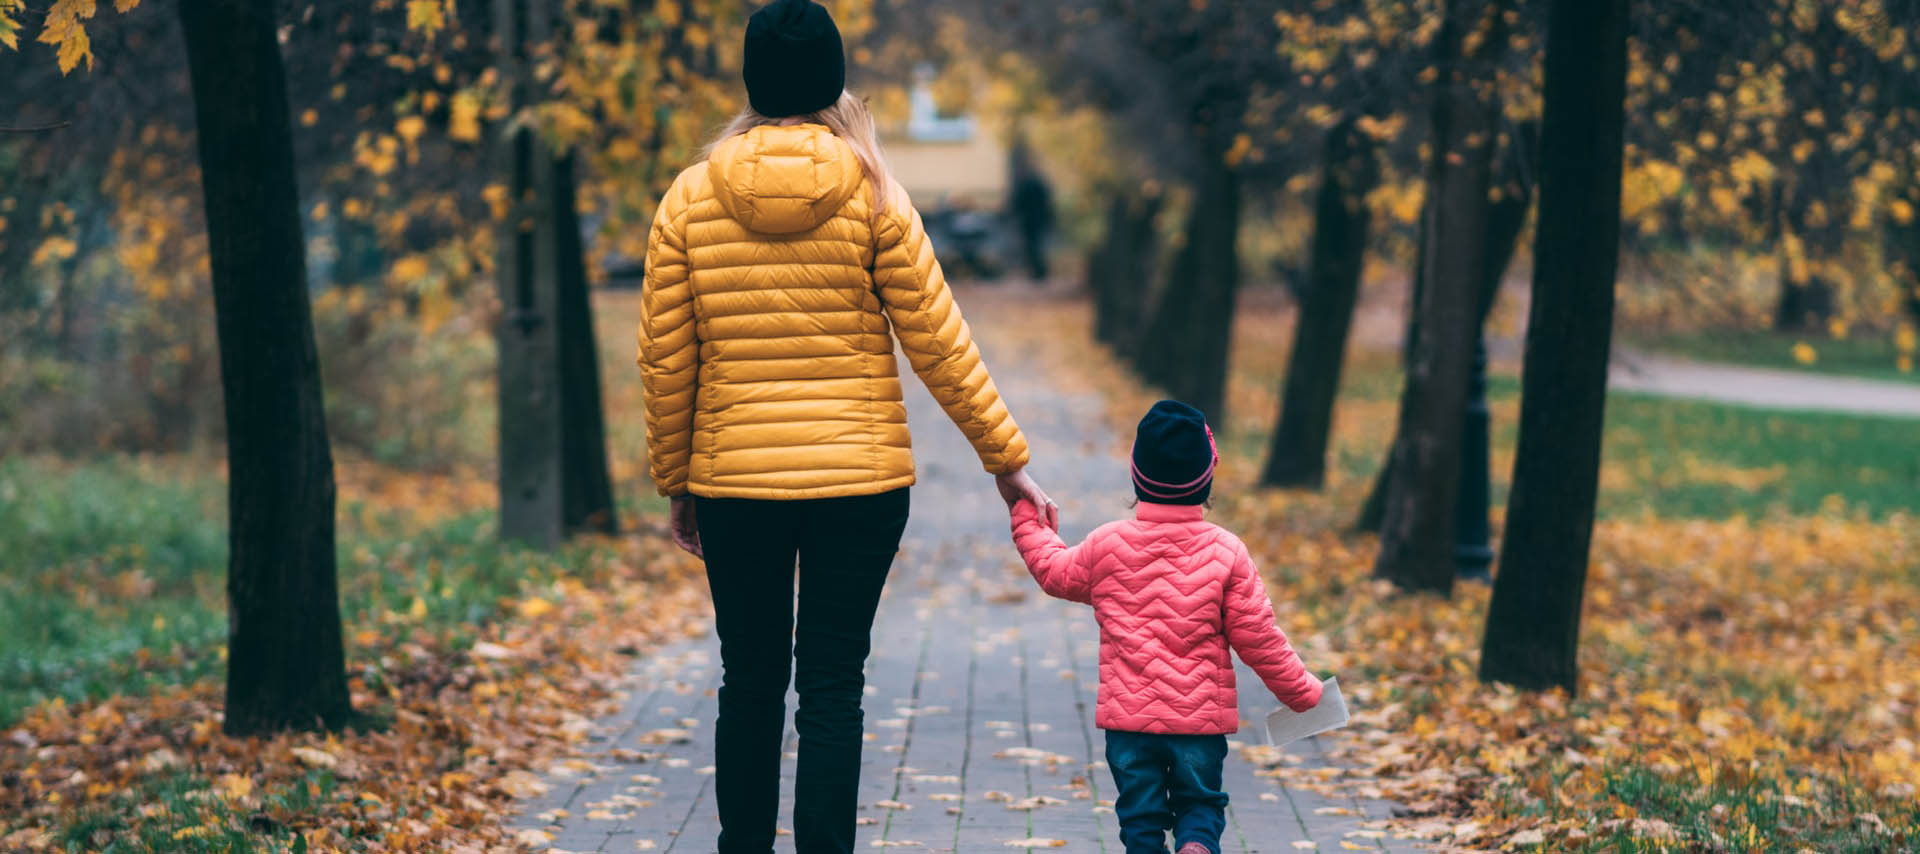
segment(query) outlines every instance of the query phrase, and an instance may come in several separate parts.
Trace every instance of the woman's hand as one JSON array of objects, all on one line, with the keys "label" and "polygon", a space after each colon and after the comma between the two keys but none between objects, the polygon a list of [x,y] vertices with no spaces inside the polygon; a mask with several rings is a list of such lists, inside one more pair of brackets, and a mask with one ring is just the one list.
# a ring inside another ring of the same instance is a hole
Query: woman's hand
[{"label": "woman's hand", "polygon": [[704,558],[696,517],[694,502],[690,496],[681,496],[670,499],[670,517],[672,538],[675,544],[696,557]]},{"label": "woman's hand", "polygon": [[1009,474],[995,475],[996,487],[1009,508],[1022,499],[1029,501],[1049,528],[1058,530],[1058,507],[1023,468]]}]

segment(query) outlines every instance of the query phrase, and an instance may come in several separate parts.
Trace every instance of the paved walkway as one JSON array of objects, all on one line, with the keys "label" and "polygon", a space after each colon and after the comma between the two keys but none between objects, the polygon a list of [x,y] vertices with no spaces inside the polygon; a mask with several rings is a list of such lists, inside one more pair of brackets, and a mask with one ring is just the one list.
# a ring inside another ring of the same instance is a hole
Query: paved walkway
[{"label": "paved walkway", "polygon": [[1609,386],[1612,390],[1788,410],[1895,416],[1920,418],[1920,385],[1793,371],[1689,361],[1628,351],[1617,353],[1610,371]]},{"label": "paved walkway", "polygon": [[[1091,726],[1098,636],[1090,609],[1041,595],[1019,565],[1007,532],[1005,509],[965,443],[916,380],[907,380],[920,479],[913,496],[913,518],[881,606],[868,671],[859,845],[916,852],[978,852],[1038,848],[1071,852],[1120,852],[1100,731]],[[546,796],[526,804],[521,826],[550,834],[550,847],[566,851],[712,853],[718,828],[712,797],[712,729],[719,665],[716,642],[710,637],[657,652],[632,676],[627,704],[579,758],[555,767]],[[993,330],[973,318],[998,382],[1036,449],[1034,472],[1063,507],[1063,532],[1073,538],[1122,513],[1129,490],[1124,462],[1114,459],[1100,398],[1090,390],[1055,388],[1007,347],[995,348]],[[1224,849],[1235,854],[1308,850],[1412,850],[1378,829],[1388,804],[1329,798],[1283,785],[1235,751],[1226,765],[1226,785],[1233,798]],[[1258,722],[1276,703],[1242,667],[1242,719]],[[790,724],[781,828],[790,828],[794,741]],[[1317,742],[1294,746],[1295,759],[1308,767],[1328,762]],[[1261,742],[1257,723],[1236,737],[1249,745]],[[777,851],[792,852],[792,836],[782,835]]]}]

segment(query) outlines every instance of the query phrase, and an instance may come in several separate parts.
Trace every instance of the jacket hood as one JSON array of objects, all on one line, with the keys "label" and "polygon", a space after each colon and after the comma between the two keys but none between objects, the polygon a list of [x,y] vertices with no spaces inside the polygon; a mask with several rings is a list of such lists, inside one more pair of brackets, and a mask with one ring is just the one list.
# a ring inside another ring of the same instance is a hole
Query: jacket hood
[{"label": "jacket hood", "polygon": [[827,221],[857,192],[863,180],[863,172],[851,146],[820,124],[801,124],[786,126],[760,126],[721,142],[709,156],[709,172],[718,200],[730,217],[751,231],[781,234],[810,230]]}]

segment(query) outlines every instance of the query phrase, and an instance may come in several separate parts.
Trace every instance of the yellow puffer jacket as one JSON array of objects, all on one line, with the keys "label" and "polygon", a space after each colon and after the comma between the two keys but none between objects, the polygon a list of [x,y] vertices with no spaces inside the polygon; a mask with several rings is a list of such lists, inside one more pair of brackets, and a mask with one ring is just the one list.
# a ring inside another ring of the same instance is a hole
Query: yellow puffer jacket
[{"label": "yellow puffer jacket", "polygon": [[794,499],[874,494],[913,484],[914,465],[892,339],[896,334],[913,368],[972,444],[989,473],[1016,472],[1029,460],[1027,443],[1001,400],[946,284],[921,222],[903,189],[889,181],[886,212],[875,213],[871,189],[850,146],[821,125],[764,126],[722,142],[709,159],[680,174],[659,207],[651,232],[638,336],[652,477],[662,495]]}]

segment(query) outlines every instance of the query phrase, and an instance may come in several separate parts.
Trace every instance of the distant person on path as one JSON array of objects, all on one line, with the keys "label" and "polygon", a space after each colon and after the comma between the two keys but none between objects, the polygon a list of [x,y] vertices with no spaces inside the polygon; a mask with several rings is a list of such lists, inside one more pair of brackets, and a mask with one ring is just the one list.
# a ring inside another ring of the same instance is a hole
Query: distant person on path
[{"label": "distant person on path", "polygon": [[1021,242],[1022,251],[1033,282],[1042,283],[1048,279],[1047,247],[1054,221],[1054,214],[1051,190],[1044,176],[1040,173],[1024,140],[1016,140],[1010,156],[1011,188],[1010,208]]},{"label": "distant person on path", "polygon": [[1183,403],[1163,399],[1140,420],[1131,457],[1137,517],[1101,526],[1077,547],[1068,548],[1036,506],[1022,501],[1011,508],[1014,540],[1034,579],[1051,596],[1092,605],[1101,631],[1096,725],[1106,731],[1105,757],[1117,787],[1114,808],[1127,854],[1166,854],[1166,831],[1172,829],[1178,854],[1219,854],[1228,796],[1221,788],[1227,736],[1240,728],[1231,646],[1278,699],[1294,712],[1311,709],[1320,702],[1322,682],[1308,672],[1276,624],[1273,607],[1245,546],[1231,533],[1203,520],[1218,456],[1202,413]]},{"label": "distant person on path", "polygon": [[769,854],[774,843],[787,688],[791,674],[800,699],[795,718],[799,747],[793,829],[800,854],[846,854],[854,850],[864,676],[876,607],[906,521],[915,472],[894,349],[896,336],[914,369],[969,440],[1007,503],[1021,498],[1055,518],[1054,506],[1026,472],[1028,444],[996,392],[905,190],[888,176],[865,102],[844,90],[845,61],[841,38],[827,10],[807,0],[779,0],[752,15],[745,36],[744,76],[750,105],[709,148],[706,158],[680,174],[659,206],[649,237],[638,338],[652,479],[670,502],[674,541],[706,562],[723,664],[716,730],[716,794],[723,854]]}]

